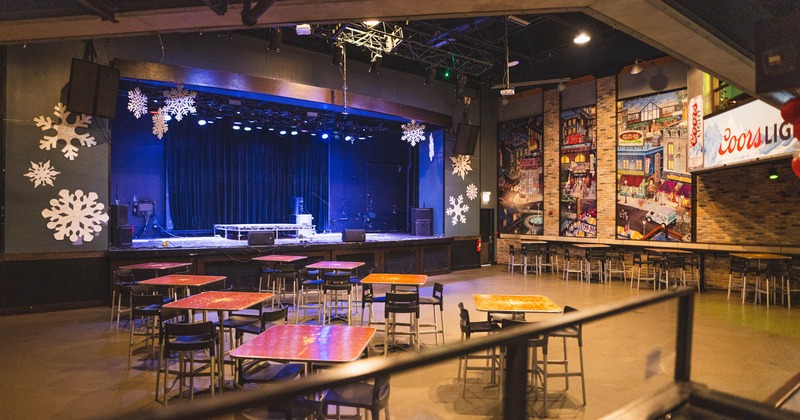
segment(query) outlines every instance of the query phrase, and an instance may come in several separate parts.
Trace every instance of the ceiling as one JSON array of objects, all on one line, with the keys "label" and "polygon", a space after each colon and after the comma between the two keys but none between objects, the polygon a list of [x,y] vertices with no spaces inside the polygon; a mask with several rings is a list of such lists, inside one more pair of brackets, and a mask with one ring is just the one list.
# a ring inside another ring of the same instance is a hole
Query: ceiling
[{"label": "ceiling", "polygon": [[[717,0],[713,2],[689,0],[540,0],[536,1],[486,0],[468,10],[462,1],[410,2],[395,0],[271,0],[253,1],[254,10],[248,13],[241,1],[211,0],[11,0],[0,11],[0,43],[36,42],[57,39],[79,39],[189,31],[240,31],[269,40],[275,27],[282,27],[283,43],[326,53],[350,31],[357,34],[362,20],[372,17],[388,22],[388,31],[402,31],[402,37],[394,32],[395,43],[382,54],[382,67],[423,75],[429,67],[437,67],[437,79],[455,81],[455,74],[467,74],[471,83],[512,84],[550,79],[575,78],[589,75],[600,77],[615,74],[638,59],[647,60],[670,55],[732,83],[751,93],[755,92],[753,27],[762,19],[800,12],[798,0]],[[375,54],[363,45],[348,47],[348,60],[371,61]],[[572,41],[576,33],[583,30],[592,36],[591,42],[579,46]],[[295,24],[311,23],[312,36],[300,36],[295,33]],[[506,59],[519,62],[506,76]],[[256,25],[243,25],[245,15],[255,21]],[[445,78],[445,69],[451,69],[450,78]]]}]

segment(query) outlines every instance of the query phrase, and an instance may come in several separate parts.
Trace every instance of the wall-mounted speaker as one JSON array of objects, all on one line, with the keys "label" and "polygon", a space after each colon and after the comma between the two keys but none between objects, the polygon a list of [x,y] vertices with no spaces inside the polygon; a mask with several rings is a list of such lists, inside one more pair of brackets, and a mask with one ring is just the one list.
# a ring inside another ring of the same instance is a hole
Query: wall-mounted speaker
[{"label": "wall-mounted speaker", "polygon": [[120,73],[117,69],[78,59],[73,59],[70,74],[70,79],[67,90],[66,104],[67,110],[71,112],[90,115],[103,118],[115,118],[117,95]]},{"label": "wall-mounted speaker", "polygon": [[464,123],[459,123],[455,135],[455,139],[453,149],[453,155],[470,155],[474,154],[475,149],[480,130],[480,126]]},{"label": "wall-mounted speaker", "polygon": [[342,242],[366,242],[366,233],[364,229],[346,229],[342,231]]},{"label": "wall-mounted speaker", "polygon": [[275,231],[255,231],[247,233],[248,246],[267,245],[273,245],[275,241]]}]

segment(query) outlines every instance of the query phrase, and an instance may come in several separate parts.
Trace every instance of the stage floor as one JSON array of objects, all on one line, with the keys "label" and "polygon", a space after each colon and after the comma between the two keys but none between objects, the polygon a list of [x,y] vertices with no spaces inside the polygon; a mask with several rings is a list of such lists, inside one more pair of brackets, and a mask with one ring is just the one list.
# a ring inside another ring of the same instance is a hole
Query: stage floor
[{"label": "stage floor", "polygon": [[[134,239],[131,246],[127,249],[169,249],[192,248],[227,248],[248,247],[247,240],[228,239],[218,236],[209,236],[205,237],[181,237],[146,239]],[[312,244],[319,245],[343,243],[341,232],[316,234],[309,238],[279,238],[275,240],[275,246],[288,245],[299,245]],[[383,242],[392,242],[415,241],[437,238],[438,237],[413,236],[407,233],[366,233],[366,242],[376,243]]]}]

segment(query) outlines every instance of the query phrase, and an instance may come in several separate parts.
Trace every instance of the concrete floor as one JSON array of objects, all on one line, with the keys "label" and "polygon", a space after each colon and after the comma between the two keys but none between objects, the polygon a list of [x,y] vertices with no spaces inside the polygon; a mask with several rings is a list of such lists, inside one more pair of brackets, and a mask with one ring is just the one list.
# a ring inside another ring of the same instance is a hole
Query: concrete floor
[{"label": "concrete floor", "polygon": [[[155,373],[144,352],[135,353],[132,370],[127,370],[128,329],[115,330],[109,323],[110,308],[92,308],[62,312],[0,317],[0,332],[3,338],[0,353],[5,368],[0,387],[0,418],[77,418],[98,417],[155,406],[153,398]],[[763,400],[800,370],[800,310],[744,303],[717,290],[701,293],[696,299],[691,378],[711,388],[758,401]],[[562,379],[551,380],[548,400],[551,418],[593,419],[605,415],[633,400],[656,392],[671,381],[674,363],[675,303],[666,303],[584,326],[587,406],[580,406],[580,383],[574,378],[567,393]],[[505,273],[505,266],[495,266],[432,277],[420,294],[429,295],[433,281],[445,284],[445,323],[448,343],[460,340],[457,302],[464,302],[475,320],[485,316],[475,310],[471,295],[475,293],[538,294],[548,296],[560,306],[569,305],[582,309],[634,296],[655,293],[651,290],[636,290],[616,280],[609,285],[565,282],[549,274],[539,276]],[[489,377],[470,372],[465,397],[461,398],[461,386],[456,380],[456,360],[392,377],[390,412],[394,419],[499,418],[497,389],[487,388]],[[531,403],[532,412],[542,415],[541,397]],[[570,359],[577,361],[575,346],[570,342]],[[423,322],[432,320],[429,309],[422,314]],[[559,315],[528,316],[530,321]],[[423,337],[428,346],[433,345],[433,335]],[[559,347],[551,343],[551,354],[558,354]]]}]

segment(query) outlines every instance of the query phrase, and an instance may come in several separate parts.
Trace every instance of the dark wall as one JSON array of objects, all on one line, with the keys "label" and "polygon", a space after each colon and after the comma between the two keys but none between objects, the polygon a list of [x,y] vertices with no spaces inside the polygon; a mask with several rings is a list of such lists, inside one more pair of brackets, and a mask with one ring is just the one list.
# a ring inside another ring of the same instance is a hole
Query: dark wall
[{"label": "dark wall", "polygon": [[418,144],[419,164],[419,189],[417,207],[433,208],[432,234],[441,236],[444,232],[444,201],[443,197],[444,191],[444,166],[445,162],[444,134],[444,130],[435,130],[432,134],[434,145],[434,154],[433,159],[430,159],[429,150],[430,135],[428,141]]}]

